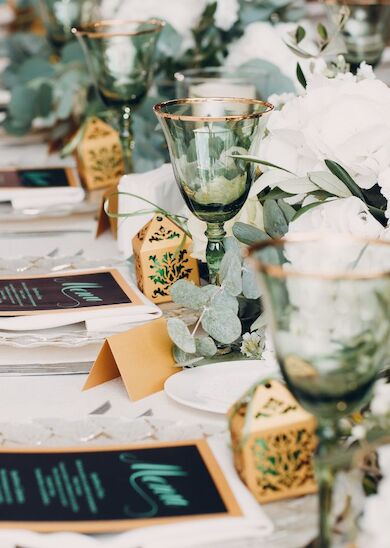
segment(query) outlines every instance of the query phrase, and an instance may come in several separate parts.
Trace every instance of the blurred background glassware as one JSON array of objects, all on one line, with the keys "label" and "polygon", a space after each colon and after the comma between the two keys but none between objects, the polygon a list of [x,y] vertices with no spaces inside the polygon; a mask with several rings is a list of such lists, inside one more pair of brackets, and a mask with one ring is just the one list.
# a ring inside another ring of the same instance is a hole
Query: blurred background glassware
[{"label": "blurred background glassware", "polygon": [[123,152],[126,173],[131,173],[133,169],[132,162],[132,151],[134,147],[133,136],[131,126],[131,113],[139,105],[146,95],[151,84],[153,73],[153,61],[155,48],[160,32],[165,24],[159,20],[108,20],[97,22],[72,30],[79,40],[83,49],[98,94],[106,106],[115,110],[118,115],[118,126]]},{"label": "blurred background glassware", "polygon": [[332,20],[337,14],[341,6],[347,6],[350,13],[342,32],[347,50],[346,59],[351,66],[352,70],[356,70],[360,63],[364,61],[371,65],[376,66],[380,61],[383,52],[388,42],[390,35],[390,4],[389,0],[356,0],[352,1],[332,0],[325,0],[329,18]]},{"label": "blurred background glassware", "polygon": [[211,283],[218,283],[218,272],[224,252],[223,239],[225,235],[224,223],[235,216],[243,206],[255,177],[256,169],[253,164],[234,158],[234,154],[253,154],[257,152],[266,126],[266,114],[272,110],[272,105],[255,99],[235,98],[187,98],[164,102],[155,106],[154,110],[162,126],[168,146],[176,179],[186,204],[196,217],[207,223],[206,235],[208,239],[206,255]]},{"label": "blurred background glassware", "polygon": [[[238,97],[252,99],[266,99],[268,86],[269,74],[266,70],[254,69],[248,69],[237,67],[205,67],[185,70],[175,73],[176,87],[177,97],[231,97]],[[259,96],[255,82],[263,81],[263,95]]]},{"label": "blurred background glassware", "polygon": [[99,4],[98,0],[38,0],[41,17],[46,31],[47,38],[54,49],[59,49],[65,44],[74,38],[72,32],[72,27],[90,23],[98,16],[99,10]]},{"label": "blurred background glassware", "polygon": [[287,385],[298,401],[317,418],[319,443],[316,463],[320,508],[319,547],[324,548],[332,546],[331,533],[331,512],[332,488],[335,472],[328,461],[336,450],[339,436],[338,421],[369,402],[378,372],[387,365],[390,353],[390,242],[370,241],[338,234],[337,237],[330,235],[296,235],[292,239],[270,240],[254,245],[249,253],[255,258],[264,290],[266,307],[272,332],[277,358]]}]

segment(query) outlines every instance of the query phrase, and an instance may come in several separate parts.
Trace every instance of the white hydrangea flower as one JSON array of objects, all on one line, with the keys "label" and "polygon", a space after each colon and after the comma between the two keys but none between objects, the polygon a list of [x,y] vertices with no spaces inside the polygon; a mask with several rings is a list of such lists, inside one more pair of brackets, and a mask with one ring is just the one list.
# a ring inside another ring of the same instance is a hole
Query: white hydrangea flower
[{"label": "white hydrangea flower", "polygon": [[[309,80],[306,93],[287,102],[282,108],[271,113],[267,128],[267,135],[261,145],[261,150],[258,154],[263,160],[280,165],[302,177],[311,171],[324,171],[324,159],[330,159],[339,163],[348,171],[362,189],[368,189],[378,183],[385,198],[390,202],[390,88],[378,79],[360,79],[348,73],[329,80],[321,75],[313,75]],[[370,70],[362,66],[362,70],[365,74]],[[390,206],[387,213],[390,218]]]},{"label": "white hydrangea flower", "polygon": [[186,1],[187,0],[170,0],[166,1],[156,0],[115,0],[103,0],[101,8],[102,14],[102,18],[107,19],[114,18],[125,19],[138,19],[159,18],[163,19],[172,25],[184,38],[183,49],[191,46],[193,42],[191,34],[191,29],[197,24],[202,13],[207,5],[209,0]]},{"label": "white hydrangea flower", "polygon": [[383,380],[379,380],[375,385],[374,391],[374,395],[373,399],[371,403],[371,411],[376,415],[384,415],[390,412],[390,383],[387,383]]},{"label": "white hydrangea flower", "polygon": [[226,31],[230,29],[234,24],[237,21],[240,8],[239,0],[218,0],[217,10],[215,15],[216,25],[219,28]]}]

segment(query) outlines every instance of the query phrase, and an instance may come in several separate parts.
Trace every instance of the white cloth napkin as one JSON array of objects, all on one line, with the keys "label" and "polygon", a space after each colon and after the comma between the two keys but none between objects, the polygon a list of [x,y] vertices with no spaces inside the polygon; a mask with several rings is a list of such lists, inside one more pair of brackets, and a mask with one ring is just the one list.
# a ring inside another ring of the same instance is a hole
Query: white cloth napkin
[{"label": "white cloth napkin", "polygon": [[169,525],[152,526],[116,535],[107,535],[98,538],[74,533],[62,533],[46,535],[16,530],[0,532],[0,547],[5,548],[14,548],[15,544],[33,548],[92,548],[210,548],[215,545],[222,546],[233,546],[232,542],[240,540],[257,541],[259,548],[266,548],[267,544],[266,537],[272,533],[273,525],[261,507],[240,480],[234,468],[232,457],[227,445],[227,441],[224,436],[217,436],[207,440],[243,512],[243,517],[233,517],[212,518],[204,520],[191,520]]},{"label": "white cloth napkin", "polygon": [[[188,216],[189,213],[175,180],[171,164],[166,164],[155,170],[140,174],[132,174],[123,176],[120,181],[118,188],[118,192],[125,192],[134,194],[148,200],[171,213]],[[119,250],[126,257],[132,256],[132,239],[141,228],[153,217],[154,213],[146,213],[124,218],[119,218],[118,227],[118,236],[117,241]],[[119,194],[118,209],[118,214],[131,213],[142,210],[154,210],[153,206],[138,198]]]},{"label": "white cloth napkin", "polygon": [[104,307],[100,307],[95,310],[85,310],[81,309],[73,312],[67,311],[63,313],[47,313],[32,315],[5,317],[0,317],[0,329],[10,331],[34,331],[52,328],[85,322],[87,331],[111,331],[124,330],[132,325],[148,321],[159,318],[162,314],[160,309],[146,298],[130,280],[127,269],[118,269],[131,287],[134,292],[138,295],[143,304],[124,306],[120,308]]},{"label": "white cloth napkin", "polygon": [[17,210],[31,208],[36,208],[43,209],[56,206],[72,205],[82,202],[85,196],[84,190],[80,187],[54,187],[49,188],[26,189],[16,188],[6,188],[0,189],[0,202],[10,201],[13,208]]}]

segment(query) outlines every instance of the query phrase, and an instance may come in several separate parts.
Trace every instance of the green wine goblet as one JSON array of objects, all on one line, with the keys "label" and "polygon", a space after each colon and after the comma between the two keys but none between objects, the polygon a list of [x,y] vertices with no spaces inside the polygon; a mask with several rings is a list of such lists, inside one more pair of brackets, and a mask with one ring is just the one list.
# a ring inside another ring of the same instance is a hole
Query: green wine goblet
[{"label": "green wine goblet", "polygon": [[187,98],[164,102],[155,106],[154,110],[162,126],[168,146],[176,180],[187,205],[197,218],[207,223],[206,235],[208,239],[206,257],[211,283],[218,283],[218,275],[221,261],[224,254],[223,240],[225,235],[224,223],[237,215],[246,201],[250,188],[256,177],[256,169],[253,165],[234,156],[257,153],[266,126],[267,114],[273,109],[272,105],[256,99],[234,98]]},{"label": "green wine goblet", "polygon": [[390,351],[390,242],[362,240],[349,235],[299,235],[279,240],[269,240],[255,245],[250,252],[258,265],[277,358],[287,385],[298,401],[317,418],[319,442],[315,461],[319,493],[319,535],[316,547],[325,548],[332,547],[332,490],[335,472],[331,462],[338,449],[339,433],[339,419],[361,408],[370,401],[373,386],[379,372],[388,362]]},{"label": "green wine goblet", "polygon": [[146,95],[151,83],[153,72],[153,60],[156,44],[164,23],[158,20],[132,20],[126,21],[114,20],[96,22],[72,31],[80,41],[97,91],[103,102],[108,108],[112,108],[119,113],[117,127],[121,142],[126,173],[131,173],[133,169],[132,160],[132,151],[134,147],[133,133],[131,127],[131,113],[139,105]]},{"label": "green wine goblet", "polygon": [[40,12],[45,28],[48,40],[54,49],[58,50],[72,39],[74,39],[72,32],[73,27],[93,21],[96,17],[98,8],[98,4],[97,0],[39,0],[39,6]]}]

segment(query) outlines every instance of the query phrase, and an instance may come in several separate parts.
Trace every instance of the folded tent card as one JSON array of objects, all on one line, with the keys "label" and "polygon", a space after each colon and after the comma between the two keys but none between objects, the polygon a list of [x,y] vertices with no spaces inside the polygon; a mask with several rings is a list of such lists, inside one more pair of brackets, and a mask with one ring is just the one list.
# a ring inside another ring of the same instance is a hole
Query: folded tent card
[{"label": "folded tent card", "polygon": [[85,194],[81,186],[77,173],[73,168],[63,167],[34,167],[21,169],[5,168],[0,168],[0,202],[11,202],[13,208],[17,210],[31,208],[38,208],[43,209],[55,206],[60,206],[76,204],[83,201]]},{"label": "folded tent card", "polygon": [[0,474],[4,495],[0,499],[0,528],[23,528],[41,531],[107,532],[164,523],[173,523],[186,519],[238,516],[242,513],[228,484],[207,443],[203,439],[198,441],[95,448],[37,449],[0,450]]},{"label": "folded tent card", "polygon": [[138,289],[127,281],[117,269],[106,269],[104,270],[94,270],[24,277],[0,278],[0,329],[9,330],[34,330],[51,328],[85,322],[88,330],[100,330],[111,329],[115,331],[117,326],[143,322],[160,317],[162,312],[146,299]]}]

